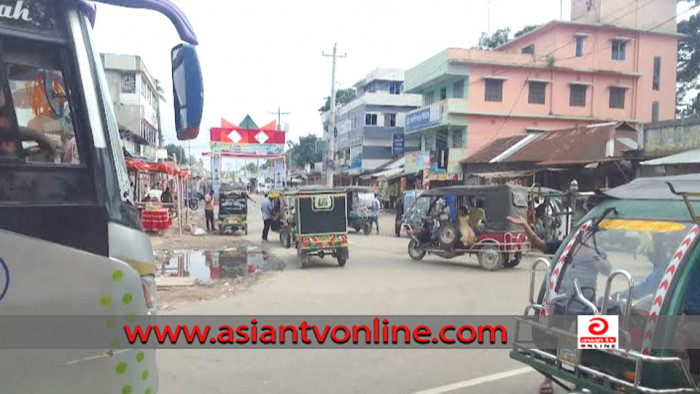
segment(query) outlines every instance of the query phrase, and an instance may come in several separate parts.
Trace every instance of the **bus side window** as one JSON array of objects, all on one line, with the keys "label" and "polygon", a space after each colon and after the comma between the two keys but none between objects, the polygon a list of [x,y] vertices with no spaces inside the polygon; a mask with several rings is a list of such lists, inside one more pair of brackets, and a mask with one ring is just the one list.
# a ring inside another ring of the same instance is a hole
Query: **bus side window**
[{"label": "bus side window", "polygon": [[5,63],[6,75],[17,121],[21,143],[28,162],[58,163],[73,165],[80,164],[80,157],[71,115],[71,107],[69,91],[62,71],[59,50],[42,44],[33,43],[28,46],[26,42],[21,45],[9,40],[3,46],[3,59]]}]

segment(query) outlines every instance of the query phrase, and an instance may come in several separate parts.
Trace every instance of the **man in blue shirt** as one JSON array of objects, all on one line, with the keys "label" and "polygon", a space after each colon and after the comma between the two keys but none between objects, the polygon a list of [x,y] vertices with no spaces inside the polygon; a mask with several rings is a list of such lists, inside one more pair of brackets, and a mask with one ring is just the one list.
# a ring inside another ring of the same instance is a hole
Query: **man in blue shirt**
[{"label": "man in blue shirt", "polygon": [[264,226],[262,234],[262,239],[265,243],[268,239],[268,235],[271,225],[273,214],[273,205],[271,200],[269,199],[268,194],[265,194],[261,206],[262,215],[264,223]]},{"label": "man in blue shirt", "polygon": [[370,230],[371,232],[373,222],[375,225],[376,223],[377,234],[379,234],[379,226],[378,224],[381,205],[380,201],[379,200],[375,194],[373,201],[372,199],[372,207],[371,211],[372,215],[370,219]]}]

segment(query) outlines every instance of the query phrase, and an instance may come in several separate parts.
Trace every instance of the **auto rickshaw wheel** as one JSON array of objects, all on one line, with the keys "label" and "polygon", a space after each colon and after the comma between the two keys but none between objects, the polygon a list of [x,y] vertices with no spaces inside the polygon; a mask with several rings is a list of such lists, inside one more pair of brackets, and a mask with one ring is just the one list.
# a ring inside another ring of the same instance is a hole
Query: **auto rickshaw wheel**
[{"label": "auto rickshaw wheel", "polygon": [[408,253],[411,258],[416,261],[419,261],[423,259],[426,254],[427,253],[425,249],[421,248],[417,240],[412,239],[409,243],[408,246]]},{"label": "auto rickshaw wheel", "polygon": [[440,225],[438,232],[438,239],[442,245],[452,245],[456,240],[457,236],[457,232],[455,226],[451,223],[445,222]]},{"label": "auto rickshaw wheel", "polygon": [[369,222],[365,222],[363,225],[363,231],[364,235],[369,235],[371,232],[371,223]]},{"label": "auto rickshaw wheel", "polygon": [[310,258],[308,251],[306,251],[299,249],[298,252],[298,264],[300,269],[304,268],[308,265]]},{"label": "auto rickshaw wheel", "polygon": [[344,267],[346,263],[347,259],[346,258],[341,256],[337,256],[337,261],[340,267]]},{"label": "auto rickshaw wheel", "polygon": [[287,229],[281,229],[280,232],[280,240],[284,248],[290,248],[291,246],[291,235]]},{"label": "auto rickshaw wheel", "polygon": [[478,254],[478,261],[480,266],[484,269],[490,271],[496,271],[502,269],[504,265],[504,257],[502,253],[501,254],[497,245],[484,245],[480,250]]},{"label": "auto rickshaw wheel", "polygon": [[[521,261],[522,257],[522,252],[518,252],[514,254],[514,258],[511,260],[504,263],[504,267],[509,268],[513,268],[519,265]],[[504,259],[507,259],[507,256],[505,256]]]}]

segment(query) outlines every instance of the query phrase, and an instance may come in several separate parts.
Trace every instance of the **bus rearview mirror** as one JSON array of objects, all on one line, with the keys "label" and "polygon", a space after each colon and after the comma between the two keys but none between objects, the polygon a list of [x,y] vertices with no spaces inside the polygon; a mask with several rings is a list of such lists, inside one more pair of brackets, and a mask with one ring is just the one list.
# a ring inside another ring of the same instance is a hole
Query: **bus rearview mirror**
[{"label": "bus rearview mirror", "polygon": [[173,90],[176,132],[178,140],[191,140],[198,136],[203,110],[203,86],[201,69],[196,50],[194,46],[189,44],[184,43],[176,46],[171,51]]}]

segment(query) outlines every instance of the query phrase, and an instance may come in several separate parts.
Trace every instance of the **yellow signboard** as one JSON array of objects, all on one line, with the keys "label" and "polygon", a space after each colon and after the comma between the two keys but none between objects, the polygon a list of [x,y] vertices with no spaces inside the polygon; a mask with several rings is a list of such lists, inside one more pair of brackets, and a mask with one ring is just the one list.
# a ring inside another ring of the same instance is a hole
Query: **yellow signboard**
[{"label": "yellow signboard", "polygon": [[600,227],[609,230],[633,231],[642,232],[663,233],[681,231],[685,229],[685,225],[681,223],[662,221],[633,220],[619,219],[607,219],[600,222]]}]

